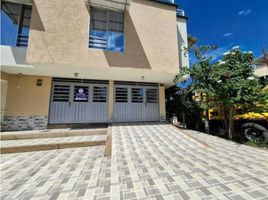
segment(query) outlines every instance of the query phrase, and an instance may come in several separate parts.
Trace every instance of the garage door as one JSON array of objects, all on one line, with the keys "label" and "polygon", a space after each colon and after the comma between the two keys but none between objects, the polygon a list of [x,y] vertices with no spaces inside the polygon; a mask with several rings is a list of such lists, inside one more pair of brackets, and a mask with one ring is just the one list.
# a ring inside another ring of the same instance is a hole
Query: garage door
[{"label": "garage door", "polygon": [[155,121],[159,121],[159,109],[158,90],[158,86],[146,86],[124,85],[115,85],[114,108],[114,122],[132,122]]},{"label": "garage door", "polygon": [[50,106],[49,121],[50,124],[73,123],[87,123],[108,122],[108,84],[80,83],[58,82],[54,81],[52,85],[52,93]]}]

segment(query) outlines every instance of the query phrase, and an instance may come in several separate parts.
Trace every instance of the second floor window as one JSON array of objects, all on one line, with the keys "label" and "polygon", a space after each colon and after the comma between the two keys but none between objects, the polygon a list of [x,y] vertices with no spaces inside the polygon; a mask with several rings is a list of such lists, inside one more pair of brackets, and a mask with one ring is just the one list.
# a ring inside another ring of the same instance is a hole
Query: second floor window
[{"label": "second floor window", "polygon": [[31,6],[19,4],[4,2],[2,0],[1,5],[1,45],[18,46],[23,47],[27,47],[29,34],[31,15]]},{"label": "second floor window", "polygon": [[124,51],[124,13],[101,9],[91,7],[90,12],[91,13],[90,20],[89,44],[89,48],[95,48],[113,51],[117,51],[122,52]]}]

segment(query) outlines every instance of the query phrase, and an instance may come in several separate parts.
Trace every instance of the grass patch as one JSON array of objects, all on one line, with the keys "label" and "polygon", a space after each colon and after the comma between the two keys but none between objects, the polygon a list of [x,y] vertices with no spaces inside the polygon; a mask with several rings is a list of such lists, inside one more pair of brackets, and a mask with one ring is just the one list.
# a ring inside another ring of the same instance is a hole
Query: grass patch
[{"label": "grass patch", "polygon": [[246,145],[253,146],[257,147],[268,148],[268,144],[260,141],[248,141],[244,143]]}]

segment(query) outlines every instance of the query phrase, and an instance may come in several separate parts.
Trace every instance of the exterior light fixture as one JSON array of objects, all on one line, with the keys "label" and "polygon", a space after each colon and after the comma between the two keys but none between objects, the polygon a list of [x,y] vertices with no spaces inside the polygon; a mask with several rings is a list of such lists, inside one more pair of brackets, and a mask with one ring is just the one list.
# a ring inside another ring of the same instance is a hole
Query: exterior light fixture
[{"label": "exterior light fixture", "polygon": [[143,76],[141,76],[141,80],[144,80],[146,78]]},{"label": "exterior light fixture", "polygon": [[42,79],[37,79],[36,85],[38,86],[42,86]]},{"label": "exterior light fixture", "polygon": [[79,74],[80,73],[75,72],[74,75],[75,78],[77,78]]}]

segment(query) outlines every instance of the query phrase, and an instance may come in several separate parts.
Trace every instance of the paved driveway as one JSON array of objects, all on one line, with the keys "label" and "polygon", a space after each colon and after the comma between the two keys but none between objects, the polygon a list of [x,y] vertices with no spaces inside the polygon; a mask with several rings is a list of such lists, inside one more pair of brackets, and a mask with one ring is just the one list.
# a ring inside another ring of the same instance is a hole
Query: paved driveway
[{"label": "paved driveway", "polygon": [[184,131],[183,133],[170,125],[144,124],[130,124],[113,126],[113,154],[111,158],[103,157],[104,146],[84,148],[54,150],[48,151],[1,155],[1,199],[100,199],[104,200],[109,199],[187,199],[229,199],[233,200],[254,199],[268,199],[268,152],[237,144],[196,132]]}]

